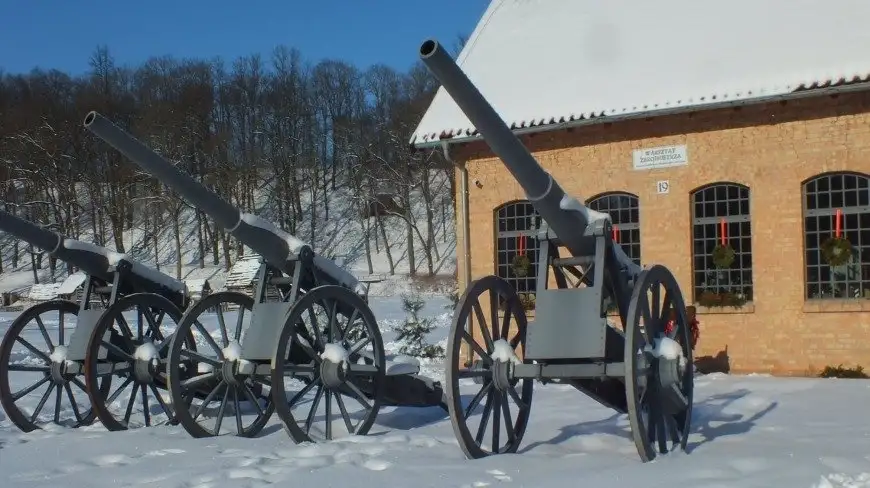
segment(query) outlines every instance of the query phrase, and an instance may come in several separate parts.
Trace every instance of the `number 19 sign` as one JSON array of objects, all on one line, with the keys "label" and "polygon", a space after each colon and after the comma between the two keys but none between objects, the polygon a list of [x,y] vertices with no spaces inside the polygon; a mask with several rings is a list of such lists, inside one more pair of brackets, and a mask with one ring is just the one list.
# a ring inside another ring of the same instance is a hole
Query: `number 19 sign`
[{"label": "number 19 sign", "polygon": [[668,194],[669,192],[669,181],[667,180],[662,180],[657,182],[657,193],[660,194]]}]

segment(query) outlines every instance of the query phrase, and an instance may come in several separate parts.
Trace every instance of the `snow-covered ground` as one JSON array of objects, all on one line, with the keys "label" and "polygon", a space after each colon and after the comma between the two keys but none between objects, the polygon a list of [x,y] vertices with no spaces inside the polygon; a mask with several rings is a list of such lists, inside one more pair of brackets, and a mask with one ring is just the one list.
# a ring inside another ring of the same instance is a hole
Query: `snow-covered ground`
[{"label": "snow-covered ground", "polygon": [[[729,376],[718,374],[696,378],[693,431],[688,454],[680,453],[645,464],[640,462],[629,432],[627,418],[602,407],[569,387],[536,384],[530,424],[518,454],[467,461],[457,445],[450,422],[441,408],[383,408],[369,434],[317,444],[295,444],[282,429],[275,414],[257,438],[222,437],[194,439],[181,427],[164,425],[111,433],[99,424],[75,429],[53,426],[24,435],[0,413],[0,487],[60,487],[83,488],[153,486],[160,488],[292,486],[343,487],[469,487],[502,486],[554,487],[586,485],[597,487],[808,487],[870,487],[870,426],[865,415],[870,398],[870,380],[783,379],[761,376]],[[391,326],[404,320],[399,296],[371,300],[389,353],[397,350]],[[429,299],[424,314],[435,318],[440,326],[429,340],[436,342],[446,339],[451,314],[446,300]],[[425,374],[441,379],[441,364],[424,364]],[[4,333],[15,316],[0,313],[0,334]],[[35,342],[42,336],[36,329],[27,334]],[[41,395],[24,407],[32,410]]]}]

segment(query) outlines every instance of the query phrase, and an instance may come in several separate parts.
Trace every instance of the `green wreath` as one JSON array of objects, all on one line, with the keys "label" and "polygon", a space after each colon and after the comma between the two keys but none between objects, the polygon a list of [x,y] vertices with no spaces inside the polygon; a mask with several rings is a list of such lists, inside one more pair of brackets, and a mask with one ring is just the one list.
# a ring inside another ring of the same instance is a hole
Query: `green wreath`
[{"label": "green wreath", "polygon": [[848,263],[852,257],[853,249],[851,244],[848,239],[841,237],[831,237],[824,242],[821,247],[822,257],[829,266],[841,266]]},{"label": "green wreath", "polygon": [[528,275],[531,266],[531,262],[527,256],[518,254],[513,258],[511,267],[514,273],[517,277],[524,277]]},{"label": "green wreath", "polygon": [[713,264],[720,269],[727,269],[733,264],[735,257],[735,252],[731,246],[727,244],[723,245],[719,244],[713,249],[712,254]]}]

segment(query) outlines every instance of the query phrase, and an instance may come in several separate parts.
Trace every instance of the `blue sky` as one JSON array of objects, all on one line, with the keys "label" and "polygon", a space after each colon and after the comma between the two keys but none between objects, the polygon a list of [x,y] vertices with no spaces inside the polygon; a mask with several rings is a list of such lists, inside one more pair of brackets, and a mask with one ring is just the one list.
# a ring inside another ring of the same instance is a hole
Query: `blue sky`
[{"label": "blue sky", "polygon": [[381,62],[402,70],[413,64],[420,41],[433,36],[450,48],[459,34],[470,34],[490,0],[245,0],[174,0],[0,0],[0,68],[7,73],[25,73],[36,67],[58,69],[73,74],[86,73],[90,56],[98,45],[106,44],[118,64],[136,65],[152,56],[170,54],[177,57],[211,58],[217,56],[230,60],[242,55],[261,53],[268,58],[273,48],[280,44],[298,48],[306,59],[314,61],[324,58],[344,59],[362,67]]}]

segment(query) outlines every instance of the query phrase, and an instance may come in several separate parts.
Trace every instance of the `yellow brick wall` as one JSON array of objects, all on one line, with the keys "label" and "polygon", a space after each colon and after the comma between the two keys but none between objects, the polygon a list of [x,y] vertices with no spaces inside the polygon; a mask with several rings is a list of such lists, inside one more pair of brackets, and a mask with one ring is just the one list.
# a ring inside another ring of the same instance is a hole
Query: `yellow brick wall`
[{"label": "yellow brick wall", "polygon": [[[523,142],[566,191],[581,200],[608,191],[627,191],[639,196],[642,256],[644,264],[665,264],[677,276],[687,303],[692,301],[690,191],[716,181],[733,181],[750,187],[754,301],[741,309],[698,309],[701,334],[695,357],[727,352],[732,372],[765,372],[784,375],[812,374],[831,364],[870,366],[870,300],[805,302],[801,183],[819,173],[844,170],[870,173],[870,92],[862,92],[627,121],[523,136]],[[494,209],[507,201],[526,198],[517,183],[484,144],[478,142],[457,147],[455,159],[466,162],[469,174],[469,201],[472,280],[494,273]],[[632,150],[675,144],[687,145],[688,166],[637,171],[632,168]],[[670,194],[656,194],[656,181],[670,180]],[[460,230],[458,250],[465,237]]]}]

